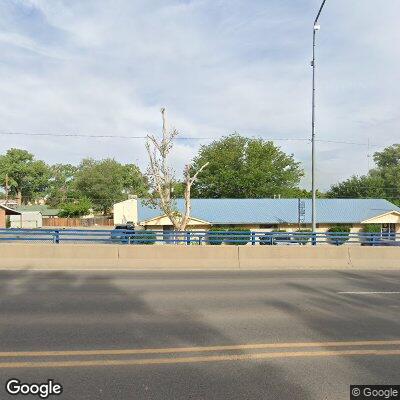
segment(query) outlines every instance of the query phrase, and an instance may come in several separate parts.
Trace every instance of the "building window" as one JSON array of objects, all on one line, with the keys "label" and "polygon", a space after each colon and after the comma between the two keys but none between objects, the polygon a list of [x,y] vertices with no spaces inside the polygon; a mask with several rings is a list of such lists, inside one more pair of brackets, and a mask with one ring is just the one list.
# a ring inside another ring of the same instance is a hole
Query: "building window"
[{"label": "building window", "polygon": [[387,224],[382,224],[381,229],[382,236],[387,238],[390,239],[394,239],[396,234],[396,227],[394,223],[385,223]]}]

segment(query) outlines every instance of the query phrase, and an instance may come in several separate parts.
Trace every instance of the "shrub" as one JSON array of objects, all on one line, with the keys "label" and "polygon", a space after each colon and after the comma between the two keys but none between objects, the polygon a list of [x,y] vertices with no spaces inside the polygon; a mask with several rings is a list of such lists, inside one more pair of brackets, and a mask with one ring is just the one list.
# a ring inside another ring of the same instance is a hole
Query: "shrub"
[{"label": "shrub", "polygon": [[[293,241],[302,245],[306,245],[309,240],[310,240],[312,235],[312,231],[308,229],[302,229],[304,230],[299,230],[295,232],[295,235],[293,235]],[[305,234],[300,234],[300,233],[304,233]]]},{"label": "shrub", "polygon": [[61,209],[58,214],[59,217],[70,218],[80,217],[86,215],[90,212],[91,206],[91,202],[87,199],[81,199],[80,201],[74,202],[66,203],[61,206]]},{"label": "shrub", "polygon": [[206,243],[210,245],[221,245],[227,233],[227,229],[222,227],[213,227],[207,232],[206,239]]},{"label": "shrub", "polygon": [[365,224],[362,231],[366,233],[381,233],[381,225],[379,224]]},{"label": "shrub", "polygon": [[347,241],[349,240],[350,227],[346,225],[336,225],[328,229],[328,233],[331,233],[332,235],[327,234],[327,241],[330,243],[338,246],[343,244]]},{"label": "shrub", "polygon": [[141,231],[136,231],[134,235],[132,235],[131,240],[134,244],[147,245],[151,245],[155,244],[156,240],[156,233],[152,231],[148,230],[140,232]]},{"label": "shrub", "polygon": [[368,234],[365,236],[361,236],[360,238],[362,243],[365,244],[371,244],[377,239],[381,237],[381,225],[379,224],[367,224],[363,226],[362,232]]},{"label": "shrub", "polygon": [[229,228],[226,244],[233,245],[245,245],[250,242],[251,238],[251,232],[249,229],[245,228],[235,227],[231,227],[233,228]]}]

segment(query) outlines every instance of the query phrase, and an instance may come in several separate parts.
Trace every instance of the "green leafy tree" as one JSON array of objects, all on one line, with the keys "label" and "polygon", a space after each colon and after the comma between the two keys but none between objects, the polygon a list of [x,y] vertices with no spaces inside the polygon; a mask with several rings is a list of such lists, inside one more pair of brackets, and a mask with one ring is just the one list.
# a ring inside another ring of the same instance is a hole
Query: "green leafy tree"
[{"label": "green leafy tree", "polygon": [[304,173],[299,162],[295,161],[293,156],[285,153],[271,142],[260,139],[247,138],[235,133],[201,147],[199,152],[193,163],[193,170],[197,169],[202,165],[209,162],[207,167],[198,178],[193,187],[193,197],[208,198],[254,198],[271,197],[278,194],[284,197],[292,197],[292,193],[299,193],[298,185]]},{"label": "green leafy tree", "polygon": [[83,216],[89,214],[90,210],[92,206],[90,200],[83,198],[78,201],[74,202],[70,202],[63,204],[59,213],[58,214],[59,217],[67,217],[74,218]]},{"label": "green leafy tree", "polygon": [[185,183],[181,181],[174,181],[176,182],[172,182],[171,195],[174,198],[182,198],[184,197],[185,189]]},{"label": "green leafy tree", "polygon": [[375,168],[369,171],[368,175],[358,176],[354,176],[340,183],[333,185],[327,193],[327,197],[380,198],[385,198],[399,205],[400,205],[400,144],[395,144],[386,148],[383,151],[374,153],[374,160],[376,164]]},{"label": "green leafy tree", "polygon": [[[298,188],[294,188],[289,191],[289,197],[292,198],[300,198],[305,199],[312,198],[312,191],[310,190],[311,191],[304,189]],[[327,198],[326,193],[322,192],[321,191],[317,189],[316,192],[316,197],[319,198]]]},{"label": "green leafy tree", "polygon": [[384,184],[383,180],[379,176],[367,175],[361,176],[354,176],[344,181],[337,184],[333,185],[327,193],[328,198],[376,198],[385,197]]},{"label": "green leafy tree", "polygon": [[129,194],[141,196],[146,193],[147,188],[146,182],[139,169],[131,164],[123,165],[112,159],[106,159],[98,161],[91,159],[84,159],[79,166],[74,181],[74,187],[81,198],[84,197],[91,201],[95,210],[108,213],[114,203],[121,201],[127,198]]},{"label": "green leafy tree", "polygon": [[56,164],[51,166],[50,167],[51,177],[49,181],[48,194],[47,193],[46,203],[51,206],[57,207],[61,204],[67,203],[68,201],[77,197],[77,193],[74,189],[74,178],[77,171],[77,167],[70,164]]},{"label": "green leafy tree", "polygon": [[122,177],[123,193],[129,195],[133,195],[142,196],[147,194],[148,188],[148,183],[147,179],[141,172],[139,168],[134,164],[126,164],[122,166]]},{"label": "green leafy tree", "polygon": [[400,206],[400,144],[395,144],[386,148],[383,151],[374,153],[374,160],[377,167],[369,173],[374,177],[379,177],[382,183],[383,189],[385,193],[385,197],[395,202]]},{"label": "green leafy tree", "polygon": [[41,160],[35,160],[33,155],[25,150],[12,148],[7,151],[5,155],[0,155],[0,184],[6,191],[6,181],[8,181],[9,195],[16,197],[19,204],[26,203],[44,195],[47,188],[50,176],[50,171],[48,166]]}]

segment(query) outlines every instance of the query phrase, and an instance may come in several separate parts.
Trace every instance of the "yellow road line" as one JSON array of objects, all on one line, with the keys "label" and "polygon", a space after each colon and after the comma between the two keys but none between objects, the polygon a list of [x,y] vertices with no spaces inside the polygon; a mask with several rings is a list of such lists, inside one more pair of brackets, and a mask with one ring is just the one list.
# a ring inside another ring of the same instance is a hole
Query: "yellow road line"
[{"label": "yellow road line", "polygon": [[349,356],[386,356],[393,355],[400,356],[400,350],[384,350],[371,349],[367,350],[316,351],[308,352],[286,352],[258,353],[239,355],[205,356],[195,357],[161,358],[149,359],[111,360],[87,360],[36,362],[10,362],[0,363],[0,369],[27,368],[57,368],[80,367],[120,366],[151,365],[171,364],[194,363],[210,362],[229,361],[246,361],[270,359],[290,358],[299,357],[326,357]]},{"label": "yellow road line", "polygon": [[195,347],[152,348],[144,349],[119,349],[97,350],[56,351],[33,351],[11,352],[0,352],[0,357],[35,357],[70,356],[90,356],[113,355],[125,355],[156,354],[184,353],[193,352],[211,352],[235,350],[269,349],[290,348],[332,347],[370,346],[400,345],[400,340],[369,340],[365,341],[341,341],[293,343],[277,343],[255,344],[248,344]]}]

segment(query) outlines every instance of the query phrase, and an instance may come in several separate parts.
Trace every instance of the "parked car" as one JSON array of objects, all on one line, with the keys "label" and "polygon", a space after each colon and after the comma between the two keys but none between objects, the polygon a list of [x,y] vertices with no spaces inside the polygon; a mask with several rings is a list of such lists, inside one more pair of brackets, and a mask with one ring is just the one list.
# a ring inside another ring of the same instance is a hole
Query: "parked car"
[{"label": "parked car", "polygon": [[292,235],[289,234],[291,233],[281,232],[268,232],[263,236],[259,238],[260,245],[287,245],[294,244],[294,242],[292,242]]},{"label": "parked car", "polygon": [[111,240],[113,243],[126,244],[147,245],[151,245],[155,244],[157,240],[156,233],[152,231],[148,230],[135,230],[134,224],[117,225],[111,233]]},{"label": "parked car", "polygon": [[135,226],[132,224],[127,223],[129,224],[116,225],[114,229],[111,233],[111,241],[117,243],[128,243],[134,238],[135,234]]}]

